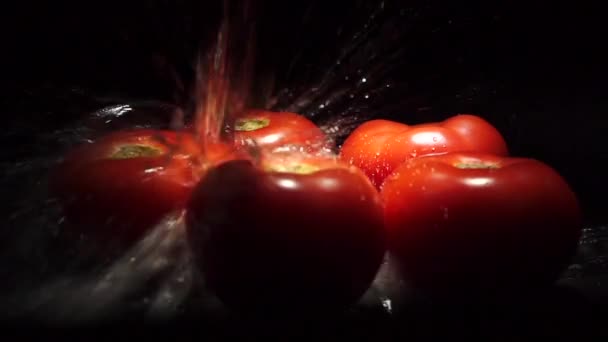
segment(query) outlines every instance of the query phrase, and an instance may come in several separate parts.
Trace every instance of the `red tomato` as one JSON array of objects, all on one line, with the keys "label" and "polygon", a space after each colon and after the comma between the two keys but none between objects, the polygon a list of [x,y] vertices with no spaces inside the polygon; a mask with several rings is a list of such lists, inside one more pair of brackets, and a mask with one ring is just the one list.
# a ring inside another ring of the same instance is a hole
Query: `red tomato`
[{"label": "red tomato", "polygon": [[416,286],[425,290],[436,291],[471,289],[481,292],[505,289],[522,289],[549,284],[555,280],[575,251],[581,230],[581,216],[576,197],[562,177],[550,167],[536,160],[504,157],[478,153],[450,153],[442,155],[415,158],[401,165],[385,182],[381,193],[385,206],[385,219],[390,248],[396,256],[406,277]]},{"label": "red tomato", "polygon": [[241,312],[260,312],[283,315],[316,310],[320,313],[341,309],[357,301],[371,284],[380,265],[385,250],[382,208],[377,191],[369,181],[358,169],[329,158],[294,157],[273,155],[262,161],[260,168],[247,161],[229,161],[211,170],[196,188],[188,205],[187,224],[190,243],[208,286],[228,307]]},{"label": "red tomato", "polygon": [[[203,165],[199,165],[197,159],[200,154],[199,146],[191,134],[166,131],[144,130],[135,130],[112,133],[91,144],[83,145],[69,153],[51,176],[51,190],[61,202],[67,220],[75,227],[98,236],[116,238],[121,241],[131,241],[139,237],[150,227],[171,211],[184,207],[192,189],[198,181]],[[228,156],[229,150],[226,146],[217,145],[209,149],[209,160],[216,161]]]},{"label": "red tomato", "polygon": [[275,112],[260,110],[252,110],[237,118],[234,127],[236,142],[242,144],[247,144],[247,140],[250,139],[257,145],[262,148],[273,152],[277,151],[296,150],[312,153],[327,149],[331,149],[331,145],[322,130],[311,121],[302,115],[286,112]]},{"label": "red tomato", "polygon": [[477,116],[463,114],[454,116],[442,122],[409,126],[404,124],[386,120],[374,120],[366,122],[353,131],[343,144],[340,155],[342,159],[362,169],[377,187],[380,187],[385,178],[397,167],[406,160],[423,155],[462,151],[475,151],[501,155],[508,155],[506,143],[500,133],[488,122]]}]

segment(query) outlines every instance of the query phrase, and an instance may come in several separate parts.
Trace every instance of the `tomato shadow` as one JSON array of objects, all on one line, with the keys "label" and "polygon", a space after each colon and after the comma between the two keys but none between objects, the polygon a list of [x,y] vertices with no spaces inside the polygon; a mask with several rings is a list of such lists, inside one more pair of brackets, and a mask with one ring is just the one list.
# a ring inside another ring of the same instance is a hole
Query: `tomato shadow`
[{"label": "tomato shadow", "polygon": [[571,287],[558,285],[543,289],[493,298],[489,297],[483,298],[455,293],[451,295],[433,297],[412,291],[408,292],[404,301],[400,304],[401,308],[391,314],[379,311],[362,313],[352,310],[341,315],[328,316],[318,312],[302,312],[296,317],[250,317],[234,316],[229,320],[223,322],[225,328],[240,327],[231,332],[233,337],[241,338],[248,337],[262,338],[275,337],[287,338],[304,337],[308,339],[326,338],[367,340],[392,339],[414,341],[425,340],[465,338],[502,339],[524,339],[539,336],[568,338],[580,338],[584,336],[594,337],[604,333],[601,318],[607,317],[601,303],[591,300],[581,292]]},{"label": "tomato shadow", "polygon": [[600,313],[598,304],[588,299],[580,292],[571,288],[562,286],[553,286],[545,290],[496,298],[475,298],[456,294],[440,298],[417,297],[406,304],[403,309],[392,318],[391,325],[403,338],[415,336],[420,337],[443,338],[474,336],[488,339],[499,338],[512,338],[517,339],[535,336],[560,337],[570,336],[577,337],[587,334],[597,335],[601,326],[597,325],[597,319]]},{"label": "tomato shadow", "polygon": [[300,339],[313,340],[317,339],[362,340],[405,340],[409,341],[464,338],[482,338],[488,340],[526,339],[538,336],[568,338],[600,337],[603,332],[599,323],[600,310],[578,292],[568,288],[556,286],[541,293],[526,297],[510,298],[499,303],[469,301],[458,299],[435,302],[429,307],[425,301],[409,303],[407,309],[388,318],[379,316],[362,318],[358,316],[320,317],[316,312],[301,316],[299,320],[275,319],[235,316],[221,318],[216,315],[204,314],[178,320],[141,320],[136,317],[114,320],[67,329],[49,326],[36,325],[37,331],[20,329],[35,326],[27,322],[16,322],[10,327],[19,327],[21,334],[69,335],[102,337],[117,336],[159,337],[184,336],[191,338],[206,338],[250,340],[271,339]]}]

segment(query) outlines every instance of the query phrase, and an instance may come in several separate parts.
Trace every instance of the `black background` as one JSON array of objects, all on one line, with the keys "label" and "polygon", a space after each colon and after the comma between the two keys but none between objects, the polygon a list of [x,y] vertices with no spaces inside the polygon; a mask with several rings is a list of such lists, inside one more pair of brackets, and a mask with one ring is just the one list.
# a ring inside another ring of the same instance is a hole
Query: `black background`
[{"label": "black background", "polygon": [[[566,177],[580,197],[589,223],[606,223],[604,196],[608,188],[606,184],[608,147],[605,141],[608,128],[604,46],[604,17],[598,8],[544,1],[510,2],[385,1],[385,14],[376,22],[390,22],[393,28],[384,32],[400,32],[390,44],[403,47],[406,51],[385,76],[398,87],[378,97],[366,107],[373,115],[413,123],[440,119],[459,112],[471,112],[484,116],[502,131],[513,154],[541,159],[553,166]],[[0,87],[2,91],[2,117],[8,130],[17,115],[28,115],[12,109],[14,96],[40,85],[57,90],[78,86],[98,94],[111,93],[129,97],[146,98],[181,102],[188,96],[176,96],[175,85],[155,62],[160,56],[168,60],[187,85],[191,83],[193,61],[199,46],[208,47],[221,17],[222,4],[218,1],[62,1],[51,2],[25,1],[3,5],[1,26]],[[254,1],[257,26],[257,82],[274,75],[278,87],[304,88],[335,61],[345,38],[336,34],[341,26],[345,35],[351,34],[364,24],[379,1]],[[45,124],[58,125],[69,119],[55,113],[51,121],[40,121]],[[317,113],[314,119],[322,121],[336,114],[330,110]],[[34,99],[43,108],[47,100],[41,95]]]},{"label": "black background", "polygon": [[[394,84],[407,84],[376,100],[374,115],[389,117],[412,123],[443,118],[458,112],[473,112],[487,118],[504,133],[513,154],[538,158],[554,166],[570,181],[586,206],[589,220],[595,222],[602,219],[607,153],[604,138],[608,122],[604,117],[607,108],[603,72],[603,20],[597,8],[544,2],[501,2],[497,4],[467,1],[458,3],[385,1],[385,12],[391,15],[405,9],[407,15],[392,20],[393,28],[382,32],[401,32],[391,44],[402,47],[407,51],[384,76]],[[186,96],[176,97],[174,84],[163,69],[154,65],[159,56],[165,58],[186,84],[191,83],[193,62],[198,48],[208,47],[222,16],[221,1],[128,1],[81,2],[64,0],[56,2],[27,1],[9,5],[3,10],[2,85],[8,102],[12,92],[39,84],[50,84],[56,88],[67,85],[80,85],[101,93],[105,91],[143,98],[182,101]],[[330,67],[346,37],[365,23],[379,1],[265,1],[257,1],[252,12],[257,24],[257,81],[274,74],[277,86],[310,87],[310,80]],[[12,110],[5,109],[4,115],[10,123]],[[341,26],[345,34],[336,35]]]}]

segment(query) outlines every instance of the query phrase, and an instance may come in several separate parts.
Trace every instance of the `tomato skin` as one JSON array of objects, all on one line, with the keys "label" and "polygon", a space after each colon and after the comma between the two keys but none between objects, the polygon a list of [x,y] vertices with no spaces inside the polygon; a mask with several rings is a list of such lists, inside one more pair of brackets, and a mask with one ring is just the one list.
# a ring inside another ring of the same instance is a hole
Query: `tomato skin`
[{"label": "tomato skin", "polygon": [[265,171],[246,161],[230,161],[210,170],[195,190],[188,206],[187,223],[189,239],[198,267],[202,269],[207,285],[229,308],[242,313],[263,312],[267,314],[290,315],[310,309],[325,312],[342,309],[358,300],[369,287],[381,263],[385,248],[382,208],[377,191],[359,170],[326,158],[302,160],[322,169],[311,174]]},{"label": "tomato skin", "polygon": [[[294,148],[295,147],[305,152],[312,153],[332,148],[333,147],[322,130],[310,120],[303,116],[295,113],[285,112],[276,112],[261,110],[250,110],[237,118],[234,131],[235,141],[239,144],[247,144],[250,138],[259,147],[272,152],[278,149]],[[246,130],[241,123],[251,120],[266,120],[266,126],[251,130]]]},{"label": "tomato skin", "polygon": [[[381,195],[385,205],[385,221],[390,249],[400,263],[401,271],[414,286],[432,293],[456,291],[472,291],[478,294],[517,289],[522,290],[549,285],[554,282],[575,252],[581,232],[582,219],[576,197],[562,177],[550,167],[536,160],[520,158],[513,158],[470,152],[429,156],[413,159],[400,166],[384,183]],[[496,164],[499,168],[463,169],[453,166],[458,162]]]},{"label": "tomato skin", "polygon": [[405,161],[419,156],[464,151],[473,151],[501,155],[508,155],[506,143],[500,133],[490,123],[479,117],[467,114],[459,114],[441,122],[420,124],[411,126],[388,120],[375,120],[369,121],[356,128],[346,140],[342,146],[340,155],[343,160],[361,168],[378,188],[382,185],[383,181],[396,168]]},{"label": "tomato skin", "polygon": [[[52,194],[59,199],[65,216],[70,225],[83,233],[129,243],[139,238],[150,228],[170,212],[184,207],[192,189],[198,181],[205,165],[198,165],[196,158],[200,153],[200,149],[192,134],[167,131],[145,130],[132,130],[115,132],[105,136],[93,143],[80,146],[68,153],[61,164],[52,172],[50,182]],[[155,148],[157,155],[140,157],[117,159],[110,157],[121,147],[134,145]],[[223,159],[228,148],[219,145],[212,148],[210,154],[214,160]]]},{"label": "tomato skin", "polygon": [[[459,133],[468,151],[473,151],[504,156],[509,154],[506,142],[498,130],[487,121],[477,116],[468,114],[459,114],[445,120],[441,123],[442,127],[455,131]],[[458,152],[454,150],[452,152]]]}]

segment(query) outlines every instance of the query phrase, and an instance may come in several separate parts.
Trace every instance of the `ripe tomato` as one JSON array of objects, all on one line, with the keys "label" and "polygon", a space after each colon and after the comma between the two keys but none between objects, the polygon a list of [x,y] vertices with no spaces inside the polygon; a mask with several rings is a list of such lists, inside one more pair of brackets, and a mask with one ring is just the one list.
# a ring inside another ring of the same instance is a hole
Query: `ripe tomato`
[{"label": "ripe tomato", "polygon": [[313,309],[320,313],[342,309],[358,300],[371,284],[381,263],[385,249],[382,209],[378,192],[359,170],[330,158],[299,157],[271,155],[262,161],[260,168],[245,160],[229,161],[209,171],[194,191],[188,206],[187,222],[189,241],[196,257],[197,265],[202,269],[207,285],[229,308],[245,313],[292,314]]},{"label": "ripe tomato", "polygon": [[280,152],[290,150],[297,150],[312,153],[322,151],[326,149],[331,149],[331,145],[323,131],[311,121],[302,115],[286,112],[275,112],[260,110],[251,110],[237,118],[234,125],[235,138],[237,143],[244,144],[250,139],[261,148],[274,152]]},{"label": "ripe tomato", "polygon": [[383,181],[397,167],[406,160],[423,155],[462,151],[475,151],[501,155],[508,155],[506,143],[500,133],[488,122],[478,116],[462,114],[457,115],[438,123],[428,123],[410,126],[401,123],[385,120],[374,120],[366,122],[353,131],[343,144],[340,155],[342,159],[362,169],[377,187],[381,186]]},{"label": "ripe tomato", "polygon": [[[140,236],[150,227],[171,211],[183,207],[205,166],[196,163],[201,151],[192,134],[150,130],[117,131],[104,137],[91,144],[87,144],[79,147],[69,153],[51,176],[51,191],[61,202],[66,219],[75,227],[98,236],[108,237],[122,241],[132,241]],[[228,156],[229,151],[228,147],[217,145],[209,149],[209,159],[214,162]]]},{"label": "ripe tomato", "polygon": [[495,156],[481,153],[450,153],[442,155],[416,158],[401,165],[385,182],[381,193],[385,206],[385,219],[390,248],[396,256],[406,277],[416,286],[429,291],[461,290],[466,289],[490,293],[504,289],[523,289],[549,284],[554,281],[575,251],[581,230],[581,216],[575,195],[564,180],[555,170],[536,160]]}]

